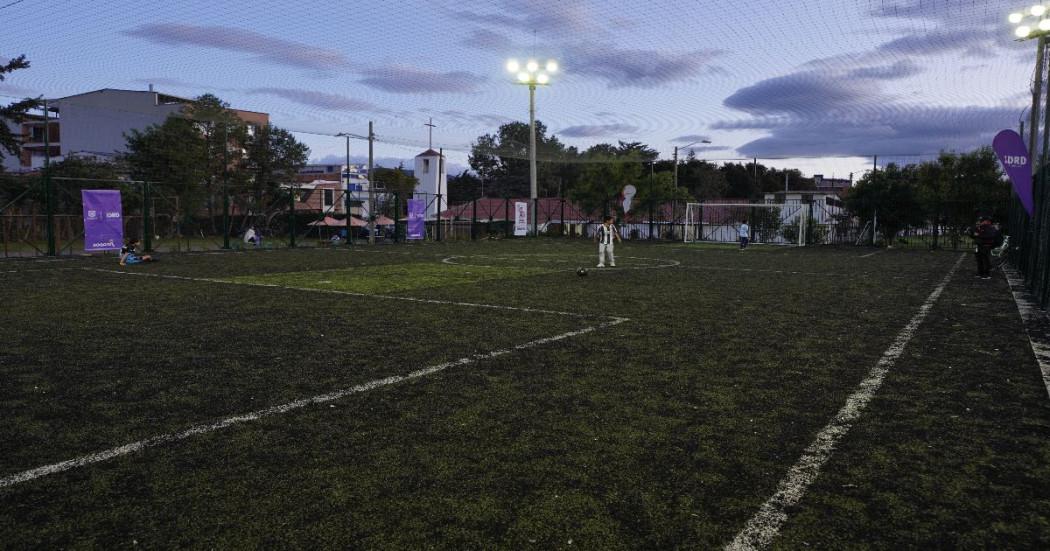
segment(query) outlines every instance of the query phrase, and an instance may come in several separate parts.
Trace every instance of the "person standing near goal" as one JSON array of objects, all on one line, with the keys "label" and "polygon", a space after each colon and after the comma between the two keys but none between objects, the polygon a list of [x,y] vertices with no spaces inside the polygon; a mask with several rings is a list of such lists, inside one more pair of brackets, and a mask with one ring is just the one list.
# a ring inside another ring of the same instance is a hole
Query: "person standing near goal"
[{"label": "person standing near goal", "polygon": [[613,224],[613,216],[605,216],[602,225],[598,227],[595,235],[598,242],[598,254],[599,260],[597,266],[599,268],[605,267],[605,258],[607,253],[610,267],[615,267],[614,248],[614,241],[620,241],[619,230]]},{"label": "person standing near goal", "polygon": [[747,246],[749,242],[750,236],[750,229],[747,223],[747,219],[743,219],[738,229],[738,233],[740,246],[740,251],[743,251]]}]

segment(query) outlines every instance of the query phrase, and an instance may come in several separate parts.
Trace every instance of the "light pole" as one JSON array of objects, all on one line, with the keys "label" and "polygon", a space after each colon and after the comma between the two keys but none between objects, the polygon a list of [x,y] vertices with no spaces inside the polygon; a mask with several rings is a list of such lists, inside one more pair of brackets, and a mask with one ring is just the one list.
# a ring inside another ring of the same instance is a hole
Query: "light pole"
[{"label": "light pole", "polygon": [[[674,163],[673,181],[674,179],[674,187],[677,191],[678,185],[678,153],[679,147],[675,145],[673,159]],[[690,147],[698,143],[710,144],[712,141],[704,139],[696,141],[681,147],[681,149],[685,149]]]},{"label": "light pole", "polygon": [[344,206],[347,218],[347,242],[350,243],[351,233],[350,229],[351,205],[351,188],[350,165],[350,142],[351,134],[343,132],[336,134],[337,137],[345,137],[346,149],[345,190]]},{"label": "light pole", "polygon": [[1050,32],[1050,18],[1047,18],[1048,10],[1044,5],[1034,5],[1025,11],[1011,13],[1008,18],[1010,23],[1017,25],[1014,33],[1018,40],[1038,39],[1037,44],[1036,69],[1032,99],[1031,122],[1029,130],[1029,156],[1034,167],[1035,166],[1040,110],[1040,105],[1039,101],[1041,97],[1044,71],[1044,56],[1047,36]]},{"label": "light pole", "polygon": [[507,71],[516,75],[516,84],[528,85],[530,101],[529,114],[530,120],[529,129],[530,196],[532,204],[531,209],[531,232],[534,236],[538,235],[537,216],[537,182],[535,130],[535,90],[538,85],[550,85],[550,75],[558,71],[558,63],[553,60],[547,60],[543,67],[535,59],[528,59],[523,66],[516,59],[510,59],[506,65]]}]

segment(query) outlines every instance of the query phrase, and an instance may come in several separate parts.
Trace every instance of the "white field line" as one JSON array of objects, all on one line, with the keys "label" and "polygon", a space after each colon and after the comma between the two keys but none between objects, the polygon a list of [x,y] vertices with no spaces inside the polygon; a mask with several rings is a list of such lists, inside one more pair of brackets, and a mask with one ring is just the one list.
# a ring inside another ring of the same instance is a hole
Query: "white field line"
[{"label": "white field line", "polygon": [[730,550],[766,549],[776,536],[787,517],[786,509],[799,503],[810,485],[816,480],[837,444],[849,431],[853,423],[859,419],[864,410],[881,386],[889,370],[900,356],[965,258],[962,254],[957,261],[888,348],[865,378],[848,398],[845,404],[805,450],[798,461],[780,482],[775,493],[766,501],[725,549]]},{"label": "white field line", "polygon": [[1043,381],[1050,396],[1050,320],[1045,312],[1041,311],[1037,303],[1029,292],[1025,289],[1023,277],[1016,270],[1004,268],[1004,273],[1009,284],[1030,341],[1033,352],[1042,374]]},{"label": "white field line", "polygon": [[611,321],[581,329],[531,341],[511,347],[474,355],[420,369],[404,375],[397,375],[375,380],[348,388],[226,418],[212,423],[195,425],[181,431],[159,435],[68,460],[39,467],[11,475],[0,479],[0,489],[53,474],[105,461],[161,445],[220,430],[266,417],[284,414],[314,404],[322,404],[378,388],[428,376],[450,368],[472,364],[506,355],[516,351],[524,350],[582,335],[629,321],[627,318],[615,318]]},{"label": "white field line", "polygon": [[862,255],[858,258],[866,258],[880,253],[885,252],[886,249],[881,249],[874,252]]},{"label": "white field line", "polygon": [[81,268],[88,271],[145,277],[241,286],[272,288],[305,292],[334,294],[348,296],[394,300],[421,303],[476,308],[526,312],[530,313],[547,314],[581,318],[598,318],[627,319],[607,315],[583,314],[535,308],[442,300],[386,295],[371,294],[337,290],[287,286],[273,284],[231,281],[221,279],[181,276],[91,268]]},{"label": "white field line", "polygon": [[[442,259],[442,263],[450,265],[480,267],[491,268],[496,267],[491,265],[481,265],[458,262],[457,259],[468,258],[489,258],[512,261],[525,262],[538,262],[567,264],[571,262],[577,262],[576,260],[562,259],[556,258],[552,259],[536,258],[530,258],[522,256],[509,256],[505,257],[486,255],[454,255]],[[666,268],[677,267],[681,265],[679,261],[671,259],[666,259],[642,257],[622,256],[623,259],[646,260],[658,262],[664,263],[644,266],[615,267],[615,270],[626,270],[630,269],[637,270]],[[565,268],[567,269],[555,270],[553,272],[564,271],[575,271],[577,268]],[[613,267],[608,270],[613,272]]]}]

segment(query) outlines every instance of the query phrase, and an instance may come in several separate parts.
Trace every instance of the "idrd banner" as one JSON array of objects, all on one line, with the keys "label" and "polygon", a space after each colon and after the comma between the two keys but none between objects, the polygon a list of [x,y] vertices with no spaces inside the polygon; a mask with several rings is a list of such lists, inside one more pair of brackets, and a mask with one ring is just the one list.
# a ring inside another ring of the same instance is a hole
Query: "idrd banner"
[{"label": "idrd banner", "polygon": [[120,192],[116,190],[82,190],[83,215],[85,232],[84,237],[85,241],[84,251],[92,251],[118,250],[122,248],[123,236],[122,206]]},{"label": "idrd banner", "polygon": [[424,200],[420,199],[408,199],[408,208],[407,239],[412,240],[419,240],[424,239],[425,231],[425,211],[426,205]]},{"label": "idrd banner", "polygon": [[1032,184],[1032,168],[1028,153],[1022,138],[1018,133],[1012,130],[1003,130],[996,135],[993,140],[993,148],[1011,181],[1022,205],[1031,217],[1033,215],[1034,207]]},{"label": "idrd banner", "polygon": [[522,202],[515,202],[515,217],[514,236],[525,236],[528,232],[528,203]]}]

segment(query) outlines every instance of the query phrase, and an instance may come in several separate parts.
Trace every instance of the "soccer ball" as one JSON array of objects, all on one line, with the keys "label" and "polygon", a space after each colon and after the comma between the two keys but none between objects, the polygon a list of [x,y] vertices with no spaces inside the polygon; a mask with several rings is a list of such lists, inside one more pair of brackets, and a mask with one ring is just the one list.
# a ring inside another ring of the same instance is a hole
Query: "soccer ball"
[{"label": "soccer ball", "polygon": [[587,276],[588,273],[586,269],[581,267],[576,272],[578,276],[583,277]]}]

